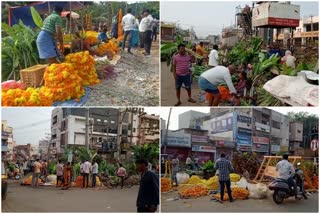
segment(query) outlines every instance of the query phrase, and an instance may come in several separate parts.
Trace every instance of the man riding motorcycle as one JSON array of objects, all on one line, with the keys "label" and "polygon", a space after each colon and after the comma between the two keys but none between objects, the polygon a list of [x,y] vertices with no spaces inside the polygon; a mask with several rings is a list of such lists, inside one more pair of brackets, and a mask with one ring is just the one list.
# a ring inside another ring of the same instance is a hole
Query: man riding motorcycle
[{"label": "man riding motorcycle", "polygon": [[287,180],[290,188],[294,188],[295,198],[297,198],[297,193],[296,188],[297,190],[296,183],[294,180],[293,176],[291,176],[294,172],[295,174],[295,170],[293,166],[288,160],[288,155],[286,154],[283,155],[283,160],[277,163],[276,167],[276,171],[280,172],[279,173],[279,178]]}]

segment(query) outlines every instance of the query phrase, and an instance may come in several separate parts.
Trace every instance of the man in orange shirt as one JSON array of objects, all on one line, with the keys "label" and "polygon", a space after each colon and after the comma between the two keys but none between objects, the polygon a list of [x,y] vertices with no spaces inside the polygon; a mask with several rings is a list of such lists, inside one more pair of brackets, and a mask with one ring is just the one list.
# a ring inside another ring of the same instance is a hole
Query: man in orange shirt
[{"label": "man in orange shirt", "polygon": [[[204,46],[203,42],[200,42],[198,46],[197,44],[196,51],[196,53],[205,58],[206,58],[208,53],[206,52]],[[201,66],[201,65],[203,61],[204,60],[198,60],[198,63],[197,64]]]}]

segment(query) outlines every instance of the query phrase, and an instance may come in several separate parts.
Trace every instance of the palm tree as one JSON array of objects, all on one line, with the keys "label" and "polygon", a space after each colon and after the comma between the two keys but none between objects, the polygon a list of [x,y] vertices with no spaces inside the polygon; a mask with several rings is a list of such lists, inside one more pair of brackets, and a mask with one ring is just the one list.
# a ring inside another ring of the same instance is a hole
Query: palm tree
[{"label": "palm tree", "polygon": [[141,159],[145,159],[154,164],[159,162],[159,144],[157,143],[153,143],[155,144],[145,144],[141,146],[134,146],[134,157],[136,160]]}]

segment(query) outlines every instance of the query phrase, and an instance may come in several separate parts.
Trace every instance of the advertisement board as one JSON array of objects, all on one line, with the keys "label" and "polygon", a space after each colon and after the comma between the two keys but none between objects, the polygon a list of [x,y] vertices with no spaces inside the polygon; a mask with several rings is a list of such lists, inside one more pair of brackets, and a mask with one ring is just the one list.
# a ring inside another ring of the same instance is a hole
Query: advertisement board
[{"label": "advertisement board", "polygon": [[265,26],[280,27],[297,27],[299,26],[300,16],[300,6],[298,5],[291,4],[287,4],[272,2],[266,2],[268,3],[263,3],[258,5],[257,7],[253,8],[252,15],[252,23],[253,27],[261,27]]},{"label": "advertisement board", "polygon": [[238,122],[245,123],[251,123],[251,117],[240,115],[238,113],[237,118]]},{"label": "advertisement board", "polygon": [[253,151],[258,152],[263,152],[265,153],[269,151],[269,144],[260,144],[254,143],[253,146]]},{"label": "advertisement board", "polygon": [[271,145],[271,152],[275,153],[280,152],[280,145]]},{"label": "advertisement board", "polygon": [[269,144],[270,140],[269,138],[265,137],[260,137],[254,136],[252,137],[253,143],[260,144]]},{"label": "advertisement board", "polygon": [[238,132],[237,137],[237,145],[250,146],[252,145],[252,142],[251,135],[245,134],[239,134]]},{"label": "advertisement board", "polygon": [[215,143],[216,147],[220,147],[233,148],[235,147],[235,143],[230,141],[226,141],[218,140],[220,141],[215,141]]},{"label": "advertisement board", "polygon": [[215,135],[213,134],[220,133],[230,131],[234,130],[233,129],[233,121],[234,121],[233,117],[233,113],[228,113],[228,114],[218,117],[203,122],[203,128],[204,130],[208,130],[208,134],[211,135]]},{"label": "advertisement board", "polygon": [[187,134],[182,132],[178,132],[168,131],[168,135],[166,137],[166,132],[165,130],[162,134],[161,138],[162,144],[165,144],[165,142],[167,146],[184,147],[191,147],[191,134]]},{"label": "advertisement board", "polygon": [[216,148],[212,146],[204,146],[196,145],[192,145],[192,151],[205,152],[214,153],[216,152]]},{"label": "advertisement board", "polygon": [[193,135],[191,136],[192,142],[207,143],[208,141],[208,136],[197,135]]},{"label": "advertisement board", "polygon": [[270,133],[271,129],[270,131],[270,127],[271,126],[267,125],[261,123],[255,122],[255,126],[256,130],[268,133]]}]

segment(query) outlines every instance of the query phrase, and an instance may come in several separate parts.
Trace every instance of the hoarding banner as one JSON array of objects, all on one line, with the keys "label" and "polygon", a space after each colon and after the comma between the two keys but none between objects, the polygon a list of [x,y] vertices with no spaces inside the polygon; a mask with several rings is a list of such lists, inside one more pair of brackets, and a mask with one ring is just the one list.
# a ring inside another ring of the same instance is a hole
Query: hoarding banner
[{"label": "hoarding banner", "polygon": [[249,129],[238,127],[238,133],[240,134],[247,135],[251,135],[252,131],[253,130]]},{"label": "hoarding banner", "polygon": [[215,141],[216,146],[219,147],[234,148],[235,147],[235,143],[234,142],[226,141]]},{"label": "hoarding banner", "polygon": [[208,141],[208,136],[194,135],[192,135],[191,138],[192,138],[192,142],[197,142],[201,143],[202,142],[207,143]]},{"label": "hoarding banner", "polygon": [[271,145],[271,152],[280,152],[280,145]]},{"label": "hoarding banner", "polygon": [[193,145],[192,147],[192,151],[205,152],[214,153],[216,152],[216,148],[212,146],[207,146]]},{"label": "hoarding banner", "polygon": [[260,144],[269,144],[270,141],[269,138],[265,137],[260,137],[254,136],[252,137],[253,143]]},{"label": "hoarding banner", "polygon": [[166,141],[167,145],[168,146],[185,147],[191,147],[191,134],[188,134],[180,132],[176,132],[168,131],[167,139],[166,136],[166,132],[165,130],[162,134],[162,142],[164,145]]}]

